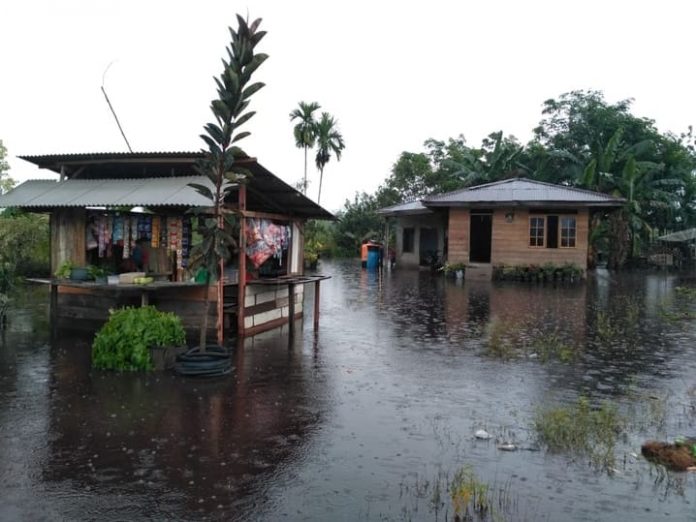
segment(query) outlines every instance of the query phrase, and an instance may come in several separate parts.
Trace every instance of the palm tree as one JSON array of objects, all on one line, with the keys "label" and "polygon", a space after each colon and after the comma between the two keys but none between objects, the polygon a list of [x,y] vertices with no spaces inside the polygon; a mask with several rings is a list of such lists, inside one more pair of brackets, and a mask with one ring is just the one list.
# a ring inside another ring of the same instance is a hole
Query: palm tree
[{"label": "palm tree", "polygon": [[325,165],[329,162],[332,152],[336,155],[337,161],[340,161],[341,153],[345,147],[343,138],[337,127],[337,120],[326,112],[322,112],[321,118],[316,127],[316,134],[317,152],[315,160],[316,165],[320,172],[320,179],[317,202],[320,203],[321,192],[323,177],[323,172]]},{"label": "palm tree", "polygon": [[307,188],[307,157],[308,149],[314,147],[316,140],[316,130],[317,122],[314,117],[314,112],[322,107],[316,102],[307,103],[301,101],[298,108],[294,110],[290,113],[290,121],[299,120],[293,130],[297,148],[304,148],[304,171],[303,192],[306,196]]}]

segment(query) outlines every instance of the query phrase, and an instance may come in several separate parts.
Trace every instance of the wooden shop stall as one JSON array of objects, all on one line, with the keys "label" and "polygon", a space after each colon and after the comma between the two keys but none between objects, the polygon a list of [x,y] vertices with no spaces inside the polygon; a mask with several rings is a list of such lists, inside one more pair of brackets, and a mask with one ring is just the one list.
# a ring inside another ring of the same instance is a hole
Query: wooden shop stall
[{"label": "wooden shop stall", "polygon": [[[237,163],[247,173],[243,181],[235,184],[224,210],[238,217],[233,232],[240,246],[223,268],[223,277],[206,288],[204,275],[191,269],[190,251],[200,239],[197,223],[206,216],[192,210],[210,208],[211,202],[191,187],[191,183],[211,186],[207,178],[196,173],[195,165],[203,156],[198,152],[153,152],[148,153],[105,153],[26,156],[21,158],[58,175],[59,180],[28,180],[0,197],[0,208],[16,208],[50,214],[51,274],[59,274],[42,281],[51,285],[51,315],[57,327],[92,329],[105,321],[111,308],[127,305],[155,304],[160,310],[176,312],[190,331],[200,328],[206,291],[211,301],[208,335],[251,335],[287,324],[295,326],[289,318],[302,318],[304,288],[308,283],[315,286],[315,326],[318,320],[319,283],[327,276],[304,274],[304,224],[309,219],[334,219],[333,215],[275,176],[251,157],[241,156]],[[225,319],[216,324],[216,316]]]}]

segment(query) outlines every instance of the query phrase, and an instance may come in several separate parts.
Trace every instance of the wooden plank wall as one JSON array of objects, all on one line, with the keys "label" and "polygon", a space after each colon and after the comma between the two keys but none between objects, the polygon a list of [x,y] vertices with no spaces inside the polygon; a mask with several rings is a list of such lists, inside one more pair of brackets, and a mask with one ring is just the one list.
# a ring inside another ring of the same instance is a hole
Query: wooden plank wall
[{"label": "wooden plank wall", "polygon": [[[529,221],[530,215],[536,215],[527,209],[496,209],[493,215],[491,261],[493,265],[537,264],[541,265],[548,262],[556,264],[573,263],[586,270],[587,264],[589,214],[587,209],[580,209],[576,215],[576,248],[563,248],[529,247]],[[511,223],[506,222],[505,215],[509,212],[514,212],[514,217]]]},{"label": "wooden plank wall", "polygon": [[66,261],[71,261],[77,266],[84,266],[86,262],[85,228],[86,224],[86,211],[83,207],[78,209],[60,209],[53,212],[50,219],[51,249],[51,273],[55,272],[60,265]]},{"label": "wooden plank wall", "polygon": [[[542,264],[549,262],[556,264],[573,263],[584,269],[587,268],[589,213],[587,209],[579,209],[576,215],[576,248],[550,248],[542,247],[529,247],[529,209],[495,209],[493,214],[492,235],[491,264],[495,265],[502,264],[512,265],[517,264]],[[470,209],[451,208],[449,218],[449,247],[448,263],[464,262],[469,263]],[[513,221],[509,223],[504,216],[509,212],[514,212]]]},{"label": "wooden plank wall", "polygon": [[470,221],[470,213],[469,209],[450,208],[449,213],[448,242],[448,263],[469,262],[469,243]]}]

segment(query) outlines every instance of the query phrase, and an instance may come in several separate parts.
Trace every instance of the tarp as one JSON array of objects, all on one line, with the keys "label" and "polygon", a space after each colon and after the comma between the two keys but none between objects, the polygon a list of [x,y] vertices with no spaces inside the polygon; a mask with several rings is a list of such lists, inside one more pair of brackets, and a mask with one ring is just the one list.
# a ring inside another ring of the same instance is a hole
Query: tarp
[{"label": "tarp", "polygon": [[685,230],[676,232],[668,234],[658,237],[658,240],[662,241],[671,242],[685,242],[693,240],[696,240],[696,228],[692,228]]}]

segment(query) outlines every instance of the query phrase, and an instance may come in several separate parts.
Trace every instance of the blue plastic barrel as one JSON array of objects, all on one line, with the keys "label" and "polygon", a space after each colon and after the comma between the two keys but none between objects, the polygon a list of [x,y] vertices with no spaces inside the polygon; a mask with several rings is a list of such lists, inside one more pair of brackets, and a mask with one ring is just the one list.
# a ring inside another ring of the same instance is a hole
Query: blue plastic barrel
[{"label": "blue plastic barrel", "polygon": [[379,248],[368,248],[367,264],[366,265],[367,269],[377,269],[379,266]]}]

